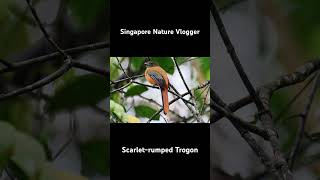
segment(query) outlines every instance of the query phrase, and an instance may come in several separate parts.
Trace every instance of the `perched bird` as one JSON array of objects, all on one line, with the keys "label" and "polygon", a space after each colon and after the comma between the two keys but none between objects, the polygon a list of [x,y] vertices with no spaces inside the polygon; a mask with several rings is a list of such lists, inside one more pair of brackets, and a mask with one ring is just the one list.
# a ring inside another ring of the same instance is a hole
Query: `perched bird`
[{"label": "perched bird", "polygon": [[169,82],[166,71],[161,68],[160,66],[155,63],[151,61],[145,61],[146,70],[145,71],[145,77],[148,82],[152,84],[160,87],[162,97],[163,109],[164,113],[167,114],[169,110],[168,94]]}]

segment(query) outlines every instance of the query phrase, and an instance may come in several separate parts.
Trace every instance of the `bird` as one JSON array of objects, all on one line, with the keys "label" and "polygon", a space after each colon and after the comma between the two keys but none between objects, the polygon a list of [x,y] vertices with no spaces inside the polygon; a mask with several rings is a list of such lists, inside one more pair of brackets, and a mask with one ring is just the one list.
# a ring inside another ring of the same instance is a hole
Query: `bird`
[{"label": "bird", "polygon": [[157,64],[156,63],[149,60],[146,60],[144,64],[146,67],[145,73],[144,73],[146,80],[150,83],[159,87],[161,91],[162,99],[163,110],[164,114],[167,114],[169,110],[168,94],[169,82],[166,71],[163,69]]}]

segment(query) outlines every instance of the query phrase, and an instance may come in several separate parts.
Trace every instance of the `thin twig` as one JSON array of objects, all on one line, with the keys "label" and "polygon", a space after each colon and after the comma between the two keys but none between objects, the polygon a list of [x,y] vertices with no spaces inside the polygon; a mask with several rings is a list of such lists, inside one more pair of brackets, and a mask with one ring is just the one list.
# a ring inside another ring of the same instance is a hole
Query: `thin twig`
[{"label": "thin twig", "polygon": [[[174,95],[177,96],[186,103],[193,105],[195,104],[187,100],[177,93],[177,91],[173,91],[169,89],[168,92],[169,92]],[[158,89],[159,89],[159,86],[154,86],[142,83],[136,81],[132,81],[132,83],[133,83],[147,87]],[[171,87],[173,87],[172,85]]]},{"label": "thin twig", "polygon": [[63,51],[51,37],[45,29],[41,22],[41,21],[36,11],[32,5],[30,0],[26,0],[27,3],[35,20],[39,27],[45,37],[54,48],[63,56],[64,56],[65,60],[70,59],[71,59],[70,56]]},{"label": "thin twig", "polygon": [[[189,106],[188,102],[190,103],[190,101],[188,101],[184,100],[183,97],[181,97],[180,93],[176,90],[172,84],[169,84],[171,88],[175,91],[176,94],[175,95],[181,98],[187,107],[195,117],[196,119],[199,123],[203,123],[203,121],[196,109],[195,105],[195,103],[191,103],[193,104],[193,107],[195,107],[194,109],[190,106]],[[189,91],[188,93],[190,94]]]},{"label": "thin twig", "polygon": [[237,55],[233,45],[227,33],[224,25],[219,14],[219,13],[213,0],[210,0],[210,10],[218,28],[220,35],[223,40],[225,46],[232,60],[235,67],[236,67],[237,71],[245,86],[249,93],[250,94],[259,110],[259,111],[264,110],[264,108],[263,104],[256,93],[255,89],[254,88],[244,70]]},{"label": "thin twig", "polygon": [[85,70],[91,72],[101,75],[104,77],[108,77],[109,76],[109,72],[107,70],[101,69],[94,67],[91,66],[87,64],[79,63],[81,62],[76,62],[72,61],[72,63],[71,63],[73,67]]},{"label": "thin twig", "polygon": [[[193,107],[194,105],[194,110],[191,106],[190,108],[188,107],[192,112],[196,118],[198,122],[203,122],[201,118],[200,119],[200,114],[196,106],[196,102],[193,95],[188,86],[185,80],[178,64],[176,61],[176,58],[174,57],[172,57],[172,61],[173,60],[176,67],[183,82],[185,87],[186,87],[187,90],[191,97],[191,99],[194,104]],[[177,94],[179,93],[177,92],[176,92]],[[186,105],[188,106],[187,103]]]},{"label": "thin twig", "polygon": [[315,75],[311,77],[309,81],[308,79],[308,81],[299,91],[285,106],[280,112],[274,119],[275,123],[276,122],[289,110],[292,105],[304,91],[311,83],[315,77]]},{"label": "thin twig", "polygon": [[[155,100],[147,98],[147,97],[140,95],[138,95],[139,97],[147,101],[156,105],[160,107],[162,107],[162,105],[155,101]],[[171,114],[172,113],[173,114],[179,118],[183,120],[187,119],[183,117],[176,113],[175,111],[169,110]]]},{"label": "thin twig", "polygon": [[270,110],[270,100],[272,92],[268,87],[263,87],[259,95],[256,92],[256,91],[251,83],[242,66],[234,48],[226,31],[218,11],[213,0],[210,0],[210,7],[211,13],[215,21],[219,31],[220,35],[223,40],[225,46],[241,79],[250,95],[252,97],[255,104],[259,112],[260,119],[270,138],[270,143],[272,147],[274,154],[274,163],[279,166],[275,175],[277,175],[279,179],[288,180],[293,180],[292,174],[285,159],[284,159],[280,149],[280,143],[278,138],[278,134],[274,127],[273,122],[272,116]]},{"label": "thin twig", "polygon": [[[0,73],[9,72],[15,71],[15,70],[29,66],[40,63],[44,63],[53,60],[57,60],[55,59],[59,57],[62,55],[58,52],[57,52],[38,57],[25,60],[16,63],[12,63],[12,67],[10,68],[6,68],[0,69]],[[72,55],[81,53],[93,50],[102,49],[108,48],[109,44],[105,42],[100,42],[98,43],[90,44],[76,47],[64,50],[64,52],[65,52]]]},{"label": "thin twig", "polygon": [[[316,71],[320,69],[320,60],[316,59],[297,68],[296,71],[285,75],[281,76],[277,79],[261,86],[256,90],[259,94],[261,88],[265,87],[269,87],[270,91],[275,91],[280,89],[286,87],[300,83],[304,81],[311,75]],[[246,96],[228,105],[228,108],[232,111],[230,112],[234,112],[243,107],[253,102],[253,100],[251,96]],[[213,119],[212,123],[214,123],[223,118],[223,115],[214,112],[211,119]]]},{"label": "thin twig", "polygon": [[[247,130],[260,136],[266,140],[269,140],[269,136],[267,132],[265,130],[261,129],[258,127],[247,122],[246,122],[239,117],[233,114],[228,108],[227,104],[223,102],[223,101],[213,89],[210,89],[210,92],[211,98],[213,101],[213,102],[210,106],[215,110],[220,113],[224,114],[229,120],[235,122],[242,127]],[[215,105],[216,104],[218,105]]]},{"label": "thin twig", "polygon": [[290,159],[290,168],[291,170],[294,166],[294,162],[295,164],[296,157],[299,151],[301,142],[305,132],[305,125],[307,121],[308,116],[311,109],[311,106],[314,100],[315,96],[316,93],[319,87],[320,79],[320,73],[318,73],[317,78],[314,83],[314,85],[311,91],[307,102],[304,110],[300,117],[300,124],[296,139],[296,141],[291,152]]},{"label": "thin twig", "polygon": [[116,58],[121,69],[128,79],[129,78],[131,81],[131,77],[129,76],[128,75],[122,66],[120,61],[119,60],[117,56]]},{"label": "thin twig", "polygon": [[110,94],[117,92],[117,91],[121,91],[133,83],[132,82],[131,80],[130,82],[119,88],[115,89],[111,91],[110,90]]},{"label": "thin twig", "polygon": [[[178,97],[170,101],[169,104],[170,105],[180,99],[189,94],[189,92],[185,92],[187,93],[184,93]],[[163,106],[161,109],[151,116],[147,122],[148,123],[150,123],[153,119],[153,118],[162,112],[163,108]],[[201,89],[207,86],[210,82],[208,81],[205,83],[200,85],[193,90],[196,90]]]},{"label": "thin twig", "polygon": [[212,103],[212,107],[219,112],[224,114],[230,121],[233,121],[237,123],[243,128],[261,137],[266,140],[269,140],[269,136],[267,132],[264,130],[258,127],[247,122],[246,122],[239,117],[235,115],[228,110],[220,106],[222,105],[217,105],[216,103]]},{"label": "thin twig", "polygon": [[[151,116],[147,122],[148,123],[150,123],[153,119],[155,117],[163,111],[163,107],[161,107],[160,110],[159,110]],[[178,97],[174,99],[169,102],[169,106],[170,105],[180,99],[180,97]],[[188,92],[185,93],[180,96],[183,97],[189,94],[188,93]]]},{"label": "thin twig", "polygon": [[76,135],[76,128],[77,130],[76,124],[76,120],[74,112],[70,112],[69,124],[69,128],[71,132],[71,134],[67,141],[60,147],[62,148],[59,148],[56,154],[52,156],[52,159],[50,160],[54,161],[63,153],[72,142],[74,139]]},{"label": "thin twig", "polygon": [[48,76],[47,76],[40,80],[34,83],[19,89],[4,94],[0,94],[0,101],[8,98],[16,96],[32,91],[48,84],[59,78],[59,77],[63,75],[72,67],[70,62],[66,62],[65,64],[56,71]]},{"label": "thin twig", "polygon": [[11,68],[14,66],[12,64],[2,59],[0,59],[0,63],[7,67],[7,68]]},{"label": "thin twig", "polygon": [[111,82],[113,84],[117,84],[122,82],[125,81],[132,79],[132,80],[142,77],[144,77],[144,75],[142,74],[140,75],[133,76],[128,78],[129,77],[124,78]]},{"label": "thin twig", "polygon": [[182,80],[184,84],[184,85],[189,93],[191,97],[193,97],[192,93],[189,88],[183,76],[179,66],[176,61],[176,58],[174,57],[172,57],[172,61],[173,60],[176,67]]}]

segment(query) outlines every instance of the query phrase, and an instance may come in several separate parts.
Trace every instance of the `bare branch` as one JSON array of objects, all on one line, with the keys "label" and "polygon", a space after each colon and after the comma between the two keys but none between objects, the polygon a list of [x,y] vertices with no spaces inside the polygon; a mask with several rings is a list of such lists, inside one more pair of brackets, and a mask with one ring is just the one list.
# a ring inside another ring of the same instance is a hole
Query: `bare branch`
[{"label": "bare branch", "polygon": [[12,64],[2,59],[0,59],[0,63],[7,67],[7,68],[11,68],[14,66]]},{"label": "bare branch", "polygon": [[117,56],[116,58],[120,67],[122,71],[126,76],[128,78],[131,80],[131,79],[126,72],[122,66],[120,61],[119,60]]},{"label": "bare branch", "polygon": [[117,92],[117,91],[121,91],[133,83],[132,82],[131,80],[130,82],[119,88],[115,89],[111,91],[110,90],[110,94]]},{"label": "bare branch", "polygon": [[[296,70],[295,72],[285,75],[281,76],[277,79],[262,86],[256,90],[259,94],[261,88],[264,87],[268,87],[272,92],[280,89],[286,87],[300,83],[304,81],[305,80],[316,71],[320,69],[320,60],[315,60],[303,65]],[[229,109],[233,112],[234,112],[243,107],[253,102],[253,100],[250,96],[246,96],[228,105]],[[213,114],[213,121],[212,123],[216,122],[224,116],[220,115],[222,114],[217,113]],[[270,97],[272,94],[271,92]]]},{"label": "bare branch", "polygon": [[311,106],[315,97],[316,91],[318,90],[320,81],[320,75],[318,72],[318,75],[313,87],[308,98],[305,108],[303,112],[300,116],[300,124],[296,139],[296,141],[291,152],[290,157],[290,168],[292,169],[294,166],[295,160],[300,148],[300,145],[305,132],[305,125],[307,121],[308,116],[311,109]]},{"label": "bare branch", "polygon": [[51,37],[45,29],[41,22],[41,21],[36,11],[32,5],[30,0],[26,0],[27,3],[35,20],[39,27],[45,37],[54,48],[63,56],[64,56],[65,60],[69,59],[71,60],[70,56],[63,51],[56,43]]},{"label": "bare branch", "polygon": [[72,67],[73,67],[85,70],[91,72],[101,75],[104,77],[108,77],[109,76],[109,72],[107,70],[101,69],[94,67],[91,66],[87,64],[83,64],[79,62],[76,62],[72,61]]},{"label": "bare branch", "polygon": [[181,71],[179,66],[178,65],[176,61],[176,58],[174,57],[172,57],[172,61],[173,60],[176,67],[182,80],[184,84],[184,85],[189,93],[192,98],[193,96],[184,78]]},{"label": "bare branch", "polygon": [[41,87],[46,85],[52,82],[57,79],[65,73],[72,67],[70,62],[66,62],[65,64],[56,71],[50,75],[34,83],[24,87],[20,89],[15,90],[5,94],[0,94],[0,101],[8,98],[20,95],[25,93],[30,92]]},{"label": "bare branch", "polygon": [[[34,58],[26,60],[16,63],[11,63],[12,67],[10,68],[7,67],[7,68],[0,69],[0,73],[9,72],[15,71],[15,70],[29,66],[40,63],[44,63],[53,60],[57,60],[55,59],[59,57],[62,55],[58,52],[56,52],[50,54]],[[104,42],[99,42],[101,43],[97,43],[80,46],[64,50],[64,52],[68,53],[69,54],[77,54],[93,50],[102,49],[106,48],[109,46],[108,43]]]},{"label": "bare branch", "polygon": [[[181,98],[182,98],[187,95],[189,94],[189,92],[185,92],[187,93],[184,93],[178,97],[170,101],[169,104],[170,105],[175,102]],[[153,118],[159,114],[163,111],[163,106],[161,109],[151,116],[147,122],[148,123],[150,123],[153,119]],[[202,84],[195,88],[195,90],[201,89],[205,87],[209,84],[209,81],[205,82],[207,83]]]},{"label": "bare branch", "polygon": [[132,76],[128,78],[129,77],[124,78],[111,82],[112,84],[116,84],[120,83],[124,81],[127,81],[131,79],[133,80],[141,77],[145,77],[144,76],[143,74],[140,75]]},{"label": "bare branch", "polygon": [[254,88],[244,70],[237,55],[233,45],[227,33],[224,25],[219,14],[219,13],[213,0],[210,0],[210,10],[218,28],[220,35],[223,40],[225,46],[232,60],[235,67],[236,67],[237,71],[250,95],[253,99],[259,111],[264,111],[264,107],[263,104],[256,93],[255,89]]},{"label": "bare branch", "polygon": [[73,141],[75,139],[77,127],[76,124],[76,119],[75,114],[74,112],[70,112],[69,125],[69,129],[71,132],[70,136],[66,142],[60,147],[55,155],[53,155],[51,160],[53,161],[57,159],[68,147]]},{"label": "bare branch", "polygon": [[299,91],[285,106],[280,112],[274,119],[275,122],[277,122],[290,108],[293,104],[304,91],[311,83],[315,77],[315,74],[314,76],[310,78],[310,79]]}]

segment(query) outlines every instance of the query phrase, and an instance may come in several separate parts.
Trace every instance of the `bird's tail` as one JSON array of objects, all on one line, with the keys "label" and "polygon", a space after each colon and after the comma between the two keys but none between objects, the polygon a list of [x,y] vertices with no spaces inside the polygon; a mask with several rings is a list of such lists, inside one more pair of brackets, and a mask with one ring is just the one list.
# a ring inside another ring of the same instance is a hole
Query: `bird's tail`
[{"label": "bird's tail", "polygon": [[164,88],[162,89],[161,90],[162,97],[163,109],[164,113],[167,114],[169,110],[168,94],[168,88]]}]

